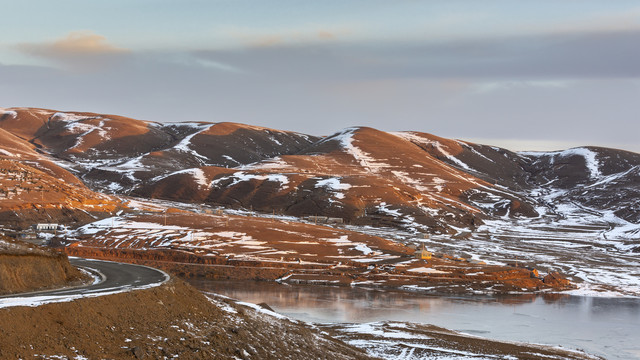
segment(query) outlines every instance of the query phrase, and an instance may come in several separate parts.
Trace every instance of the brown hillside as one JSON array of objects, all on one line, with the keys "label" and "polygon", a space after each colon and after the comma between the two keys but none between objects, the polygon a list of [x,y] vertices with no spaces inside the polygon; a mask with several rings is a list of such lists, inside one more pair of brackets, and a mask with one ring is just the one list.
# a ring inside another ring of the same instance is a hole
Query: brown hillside
[{"label": "brown hillside", "polygon": [[[231,169],[212,167],[201,167],[161,178],[134,191],[137,196],[165,198],[175,200],[203,201],[232,207],[249,208],[264,212],[278,212],[296,216],[323,215],[343,218],[350,222],[362,224],[379,224],[395,226],[416,222],[436,232],[447,232],[447,226],[441,221],[446,215],[448,223],[460,226],[473,226],[481,223],[483,212],[468,201],[478,188],[481,194],[489,193],[492,198],[502,198],[512,214],[536,215],[534,209],[523,200],[500,191],[494,191],[493,185],[439,159],[464,150],[458,142],[423,134],[392,134],[369,128],[352,128],[324,139],[295,154],[280,156],[248,166]],[[397,219],[396,213],[406,216],[405,220]],[[433,147],[424,147],[425,142],[430,142]]]},{"label": "brown hillside", "polygon": [[30,161],[0,160],[0,224],[18,228],[24,228],[38,222],[83,223],[94,219],[90,213],[98,215],[112,212],[120,206],[117,201],[101,194],[96,193],[88,189],[76,178],[65,170],[49,162],[43,161]]}]

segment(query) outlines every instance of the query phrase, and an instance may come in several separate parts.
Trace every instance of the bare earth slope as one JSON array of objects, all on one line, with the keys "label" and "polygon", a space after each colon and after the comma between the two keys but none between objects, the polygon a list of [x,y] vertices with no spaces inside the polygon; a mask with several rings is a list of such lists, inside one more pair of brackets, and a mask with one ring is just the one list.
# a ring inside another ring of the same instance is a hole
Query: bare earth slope
[{"label": "bare earth slope", "polygon": [[[297,154],[281,156],[258,163],[231,169],[215,167],[205,167],[168,176],[134,191],[135,195],[184,200],[201,201],[235,207],[251,208],[265,212],[275,212],[298,216],[321,215],[340,217],[354,224],[405,226],[417,225],[421,230],[439,233],[453,232],[450,225],[474,228],[486,215],[501,214],[511,211],[512,216],[536,216],[536,211],[520,195],[506,192],[483,180],[442,161],[433,154],[410,141],[416,139],[428,139],[428,134],[391,134],[368,128],[352,128],[322,139]],[[485,212],[467,201],[468,193],[475,190],[501,203],[499,207]]]},{"label": "bare earth slope", "polygon": [[81,272],[71,266],[67,258],[63,253],[17,241],[0,235],[0,295],[21,292],[25,292],[45,289],[80,283],[86,277]]},{"label": "bare earth slope", "polygon": [[216,306],[196,290],[175,280],[157,288],[94,298],[79,299],[73,302],[50,304],[34,308],[25,307],[0,309],[0,358],[30,358],[34,356],[49,358],[69,358],[160,359],[164,358],[197,359],[337,359],[368,359],[364,352],[313,330],[303,324],[274,320],[253,311],[236,310],[229,305]]}]

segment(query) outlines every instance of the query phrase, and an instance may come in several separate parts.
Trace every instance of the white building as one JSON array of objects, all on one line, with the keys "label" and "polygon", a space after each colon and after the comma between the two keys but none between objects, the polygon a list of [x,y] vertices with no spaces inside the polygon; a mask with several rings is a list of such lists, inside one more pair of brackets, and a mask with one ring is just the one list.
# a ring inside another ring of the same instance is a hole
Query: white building
[{"label": "white building", "polygon": [[39,223],[34,226],[36,231],[54,231],[59,229],[59,224],[51,223]]}]

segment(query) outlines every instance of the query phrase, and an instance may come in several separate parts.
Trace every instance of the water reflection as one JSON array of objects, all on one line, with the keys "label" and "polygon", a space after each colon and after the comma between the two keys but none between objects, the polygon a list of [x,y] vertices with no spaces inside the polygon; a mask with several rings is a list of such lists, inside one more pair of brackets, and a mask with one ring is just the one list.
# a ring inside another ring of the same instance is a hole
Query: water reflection
[{"label": "water reflection", "polygon": [[237,299],[254,303],[266,302],[276,311],[301,320],[317,322],[367,322],[391,320],[425,323],[497,339],[549,344],[582,349],[612,359],[634,359],[640,352],[640,300],[581,297],[558,294],[510,296],[428,296],[423,294],[394,291],[344,287],[283,285],[267,282],[239,281],[215,281],[203,279],[190,279],[191,283],[202,290],[221,294]]}]

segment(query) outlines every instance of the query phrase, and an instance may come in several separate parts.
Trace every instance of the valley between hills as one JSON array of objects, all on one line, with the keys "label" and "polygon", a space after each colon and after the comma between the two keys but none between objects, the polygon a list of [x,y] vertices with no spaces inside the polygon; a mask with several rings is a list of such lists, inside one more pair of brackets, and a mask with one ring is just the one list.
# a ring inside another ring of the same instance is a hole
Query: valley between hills
[{"label": "valley between hills", "polygon": [[[347,128],[323,137],[233,123],[180,122],[160,123],[112,115],[29,108],[0,109],[0,231],[7,236],[43,243],[68,255],[149,265],[185,278],[277,281],[281,283],[394,289],[422,294],[545,294],[640,297],[640,240],[640,154],[614,149],[587,147],[551,152],[519,152],[416,132],[386,132],[364,127]],[[357,344],[385,331],[376,328],[363,335],[344,327],[306,328],[303,332],[331,334],[330,349],[359,356],[387,356],[367,346],[367,353],[338,344]],[[477,355],[521,354],[514,358],[541,358],[530,349],[490,352],[501,346],[480,346],[467,338],[452,349],[482,349]],[[459,336],[442,329],[411,328],[411,333],[450,339]],[[201,310],[221,301],[231,307],[227,315],[261,310],[241,310],[229,299],[194,304]],[[219,358],[266,358],[237,348]],[[31,230],[34,224],[56,224],[56,230]],[[388,332],[399,331],[411,325],[387,323]],[[164,298],[168,286],[162,285],[152,296]],[[173,280],[172,291],[189,287]],[[388,350],[397,355],[402,349]]]}]

